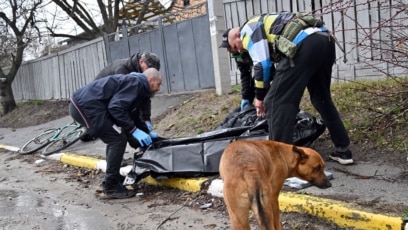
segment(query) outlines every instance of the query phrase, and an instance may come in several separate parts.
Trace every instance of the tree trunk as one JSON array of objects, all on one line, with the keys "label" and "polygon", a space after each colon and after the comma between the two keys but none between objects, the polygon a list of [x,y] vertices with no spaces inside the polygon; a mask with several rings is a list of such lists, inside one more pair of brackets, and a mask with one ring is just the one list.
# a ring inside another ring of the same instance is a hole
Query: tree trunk
[{"label": "tree trunk", "polygon": [[1,78],[3,79],[0,79],[0,103],[2,111],[0,109],[0,114],[4,115],[10,112],[16,108],[17,106],[14,97],[13,92],[11,87],[11,83],[9,83],[5,78]]}]

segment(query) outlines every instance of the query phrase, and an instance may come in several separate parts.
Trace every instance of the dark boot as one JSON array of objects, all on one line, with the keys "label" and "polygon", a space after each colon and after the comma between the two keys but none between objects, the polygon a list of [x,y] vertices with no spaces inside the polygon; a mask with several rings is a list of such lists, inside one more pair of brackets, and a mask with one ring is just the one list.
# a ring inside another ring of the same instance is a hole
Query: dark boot
[{"label": "dark boot", "polygon": [[[117,175],[116,178],[117,176],[117,181],[119,181],[119,183],[123,184],[123,181],[124,183],[126,177],[121,175]],[[103,188],[101,189],[103,189],[106,183],[106,176],[104,176],[102,180],[102,182],[100,186]]]},{"label": "dark boot", "polygon": [[106,199],[122,199],[134,197],[136,193],[135,190],[124,187],[122,182],[117,181],[107,180],[108,181],[104,181],[102,185],[103,187],[103,191],[106,197]]}]

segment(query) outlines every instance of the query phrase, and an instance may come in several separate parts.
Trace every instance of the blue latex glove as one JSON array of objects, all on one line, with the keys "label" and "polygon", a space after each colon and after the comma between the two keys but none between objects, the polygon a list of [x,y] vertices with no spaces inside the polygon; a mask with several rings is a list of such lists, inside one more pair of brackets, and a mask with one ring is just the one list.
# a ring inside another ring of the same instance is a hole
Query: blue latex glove
[{"label": "blue latex glove", "polygon": [[145,123],[149,131],[149,134],[151,138],[157,138],[159,137],[157,133],[155,132],[153,132],[153,127],[151,123],[152,122],[146,121]]},{"label": "blue latex glove", "polygon": [[244,107],[249,104],[249,100],[247,99],[242,99],[241,104],[241,111],[243,111]]},{"label": "blue latex glove", "polygon": [[132,134],[133,137],[138,140],[139,143],[141,147],[148,146],[152,143],[151,135],[150,137],[148,134],[141,130],[137,128]]},{"label": "blue latex glove", "polygon": [[152,122],[146,121],[145,123],[149,131],[149,132],[153,131],[153,127],[151,123]]},{"label": "blue latex glove", "polygon": [[158,138],[160,136],[155,132],[150,132],[149,135],[152,139]]}]

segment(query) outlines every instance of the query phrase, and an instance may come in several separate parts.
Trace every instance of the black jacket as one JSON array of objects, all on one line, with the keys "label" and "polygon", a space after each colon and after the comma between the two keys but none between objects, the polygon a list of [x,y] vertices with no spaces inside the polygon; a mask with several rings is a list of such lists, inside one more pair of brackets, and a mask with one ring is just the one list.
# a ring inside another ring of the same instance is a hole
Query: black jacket
[{"label": "black jacket", "polygon": [[235,59],[238,70],[239,69],[240,73],[240,77],[242,90],[241,91],[242,99],[247,99],[252,103],[253,100],[255,96],[255,93],[254,82],[252,78],[252,69],[253,63],[251,58],[248,52],[242,52],[238,54],[232,54],[231,57]]},{"label": "black jacket", "polygon": [[[238,68],[240,72],[240,76],[242,91],[241,89],[242,99],[247,99],[252,103],[255,97],[255,87],[254,80],[252,76],[253,61],[252,60],[248,52],[246,51],[236,54],[231,54],[231,57],[235,59]],[[272,81],[274,74],[275,70],[274,65],[271,69],[271,76],[270,81]],[[266,89],[270,88],[268,87],[270,83],[269,81],[269,83],[265,83],[266,87]]]},{"label": "black jacket", "polygon": [[[116,74],[128,74],[132,72],[135,72],[142,73],[141,68],[140,70],[139,62],[141,54],[137,53],[128,58],[124,59],[119,59],[113,62],[101,70],[99,74],[96,76],[95,80],[100,79],[104,77]],[[135,122],[137,118],[141,119],[138,116],[140,115],[142,120],[146,121],[150,121],[151,117],[151,101],[149,98],[149,101],[142,106],[139,111],[134,111],[133,118],[134,116]]]},{"label": "black jacket", "polygon": [[150,87],[146,78],[143,74],[134,72],[126,75],[120,74],[113,75],[96,80],[77,90],[71,97],[71,101],[79,111],[85,119],[88,130],[88,134],[96,137],[107,128],[112,126],[115,124],[122,128],[122,132],[130,134],[137,128],[132,118],[131,117],[132,111],[137,110],[150,100]]},{"label": "black jacket", "polygon": [[102,69],[98,75],[96,76],[95,80],[111,75],[116,74],[127,74],[131,72],[137,72],[141,73],[141,70],[139,64],[140,57],[140,53],[137,53],[128,58],[124,59],[120,59],[116,60]]}]

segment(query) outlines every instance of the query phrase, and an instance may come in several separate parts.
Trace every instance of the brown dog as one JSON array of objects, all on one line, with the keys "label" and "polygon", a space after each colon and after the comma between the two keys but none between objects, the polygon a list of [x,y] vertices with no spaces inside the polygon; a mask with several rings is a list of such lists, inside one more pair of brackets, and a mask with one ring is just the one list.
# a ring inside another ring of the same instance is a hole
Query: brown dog
[{"label": "brown dog", "polygon": [[325,174],[324,169],[325,163],[321,156],[315,151],[309,148],[296,146],[274,141],[264,140],[237,140],[228,145],[224,151],[220,161],[219,171],[224,183],[223,192],[224,200],[226,204],[233,230],[241,230],[250,229],[249,220],[249,211],[252,210],[254,216],[261,230],[281,230],[278,196],[286,178],[293,177],[297,177],[307,181],[321,188],[329,188],[331,184]]}]

